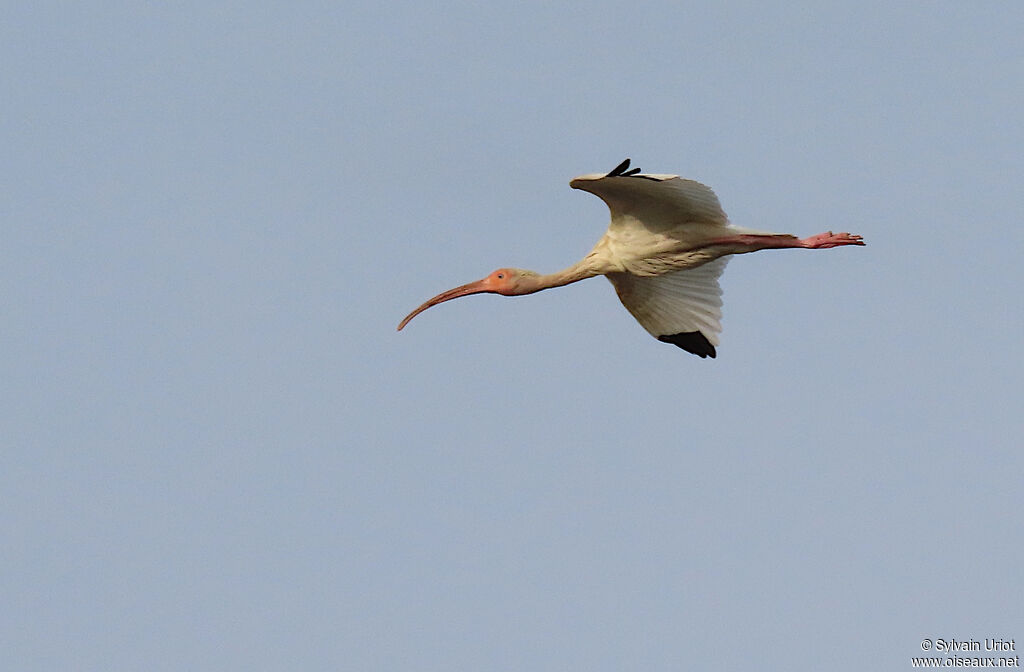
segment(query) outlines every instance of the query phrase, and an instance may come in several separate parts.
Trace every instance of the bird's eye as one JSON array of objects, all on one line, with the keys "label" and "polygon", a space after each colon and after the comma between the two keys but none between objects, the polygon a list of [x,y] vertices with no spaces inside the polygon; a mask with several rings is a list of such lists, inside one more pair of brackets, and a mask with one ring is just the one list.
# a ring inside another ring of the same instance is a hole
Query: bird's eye
[{"label": "bird's eye", "polygon": [[496,277],[499,279],[504,279],[504,274],[502,273],[498,273]]}]

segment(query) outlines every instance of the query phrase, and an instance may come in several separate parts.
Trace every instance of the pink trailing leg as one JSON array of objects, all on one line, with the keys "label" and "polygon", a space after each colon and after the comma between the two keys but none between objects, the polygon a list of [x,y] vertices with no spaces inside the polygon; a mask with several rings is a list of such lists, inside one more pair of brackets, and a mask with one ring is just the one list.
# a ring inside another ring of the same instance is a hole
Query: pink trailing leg
[{"label": "pink trailing leg", "polygon": [[791,248],[824,249],[848,245],[857,245],[861,246],[865,245],[861,236],[844,232],[836,234],[830,231],[802,239],[786,234],[742,234],[708,241],[707,245],[739,245],[747,248],[734,253],[751,252],[763,249],[782,249]]}]

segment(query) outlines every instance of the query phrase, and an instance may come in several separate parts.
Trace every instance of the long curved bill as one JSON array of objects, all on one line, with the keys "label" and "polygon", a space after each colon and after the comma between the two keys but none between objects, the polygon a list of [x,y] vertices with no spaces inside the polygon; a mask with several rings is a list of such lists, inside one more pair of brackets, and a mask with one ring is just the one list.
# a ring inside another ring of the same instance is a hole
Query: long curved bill
[{"label": "long curved bill", "polygon": [[472,282],[446,291],[432,298],[421,305],[404,318],[398,326],[396,330],[400,331],[416,316],[427,309],[435,305],[454,299],[478,293],[495,293],[486,286],[487,277],[485,279]]}]

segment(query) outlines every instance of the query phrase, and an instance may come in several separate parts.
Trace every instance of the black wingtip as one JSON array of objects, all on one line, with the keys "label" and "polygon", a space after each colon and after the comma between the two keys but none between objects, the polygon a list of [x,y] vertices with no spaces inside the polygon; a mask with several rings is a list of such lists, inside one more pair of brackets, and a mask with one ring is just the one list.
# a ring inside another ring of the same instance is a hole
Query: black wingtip
[{"label": "black wingtip", "polygon": [[[630,163],[630,159],[627,158],[606,175],[606,177],[614,177],[623,175],[625,171],[629,168]],[[640,169],[634,169],[634,172],[638,172]]]},{"label": "black wingtip", "polygon": [[674,335],[663,335],[658,337],[659,341],[670,343],[702,358],[710,357],[716,359],[716,349],[700,331],[672,334]]},{"label": "black wingtip", "polygon": [[640,175],[641,169],[639,168],[635,168],[629,169],[630,159],[627,158],[604,177],[636,177],[659,181],[659,178],[645,175]]}]

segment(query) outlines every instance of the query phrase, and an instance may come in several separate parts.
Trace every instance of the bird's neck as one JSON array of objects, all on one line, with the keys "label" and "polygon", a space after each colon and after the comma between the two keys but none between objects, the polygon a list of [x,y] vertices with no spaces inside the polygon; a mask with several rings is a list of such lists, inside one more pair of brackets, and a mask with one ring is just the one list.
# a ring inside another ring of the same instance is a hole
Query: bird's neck
[{"label": "bird's neck", "polygon": [[602,274],[592,262],[589,256],[569,267],[551,274],[540,274],[533,276],[523,289],[522,295],[562,286]]}]

